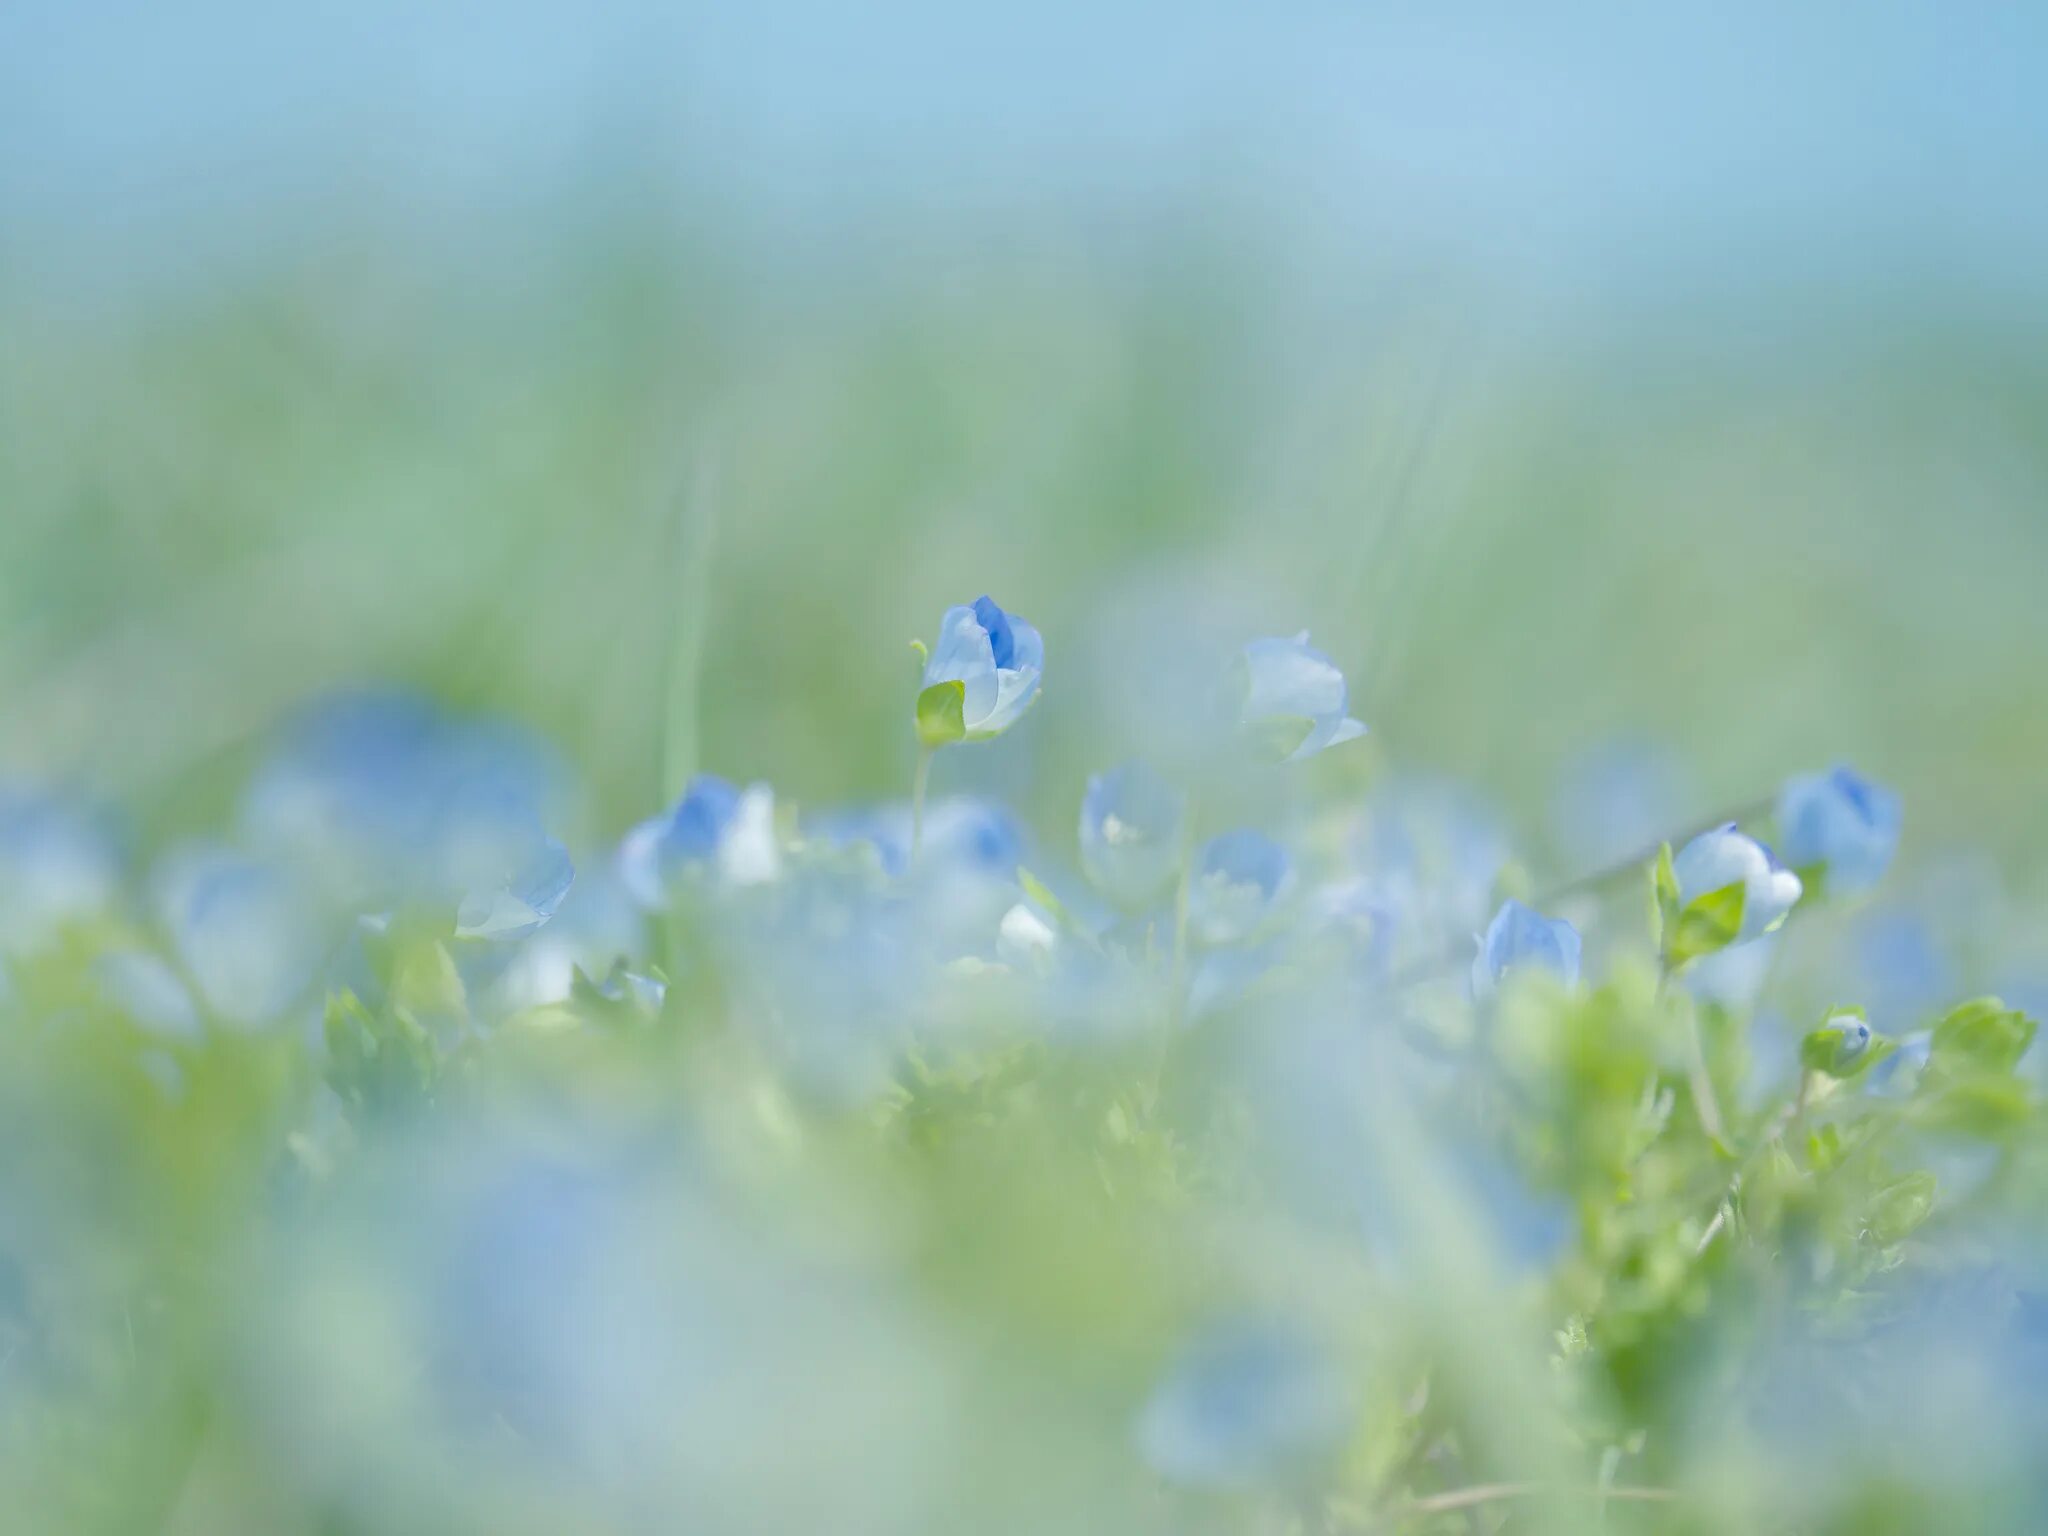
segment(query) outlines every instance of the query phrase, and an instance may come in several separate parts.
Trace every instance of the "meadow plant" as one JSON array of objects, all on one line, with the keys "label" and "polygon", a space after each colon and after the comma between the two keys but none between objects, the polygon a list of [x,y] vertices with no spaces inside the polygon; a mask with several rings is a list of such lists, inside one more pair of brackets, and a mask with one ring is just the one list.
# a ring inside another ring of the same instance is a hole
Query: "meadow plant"
[{"label": "meadow plant", "polygon": [[1772,810],[1539,889],[1490,814],[1461,791],[1391,772],[1353,717],[1344,673],[1306,638],[1251,640],[1216,686],[1207,751],[1174,774],[1132,760],[1078,784],[1078,838],[1040,845],[1000,803],[927,791],[932,754],[1018,730],[1044,690],[1046,644],[990,597],[946,610],[912,698],[916,783],[906,802],[811,808],[706,772],[613,841],[587,835],[561,757],[519,731],[390,694],[325,700],[286,726],[216,839],[134,857],[90,808],[16,789],[0,805],[0,1500],[15,1530],[519,1531],[1828,1531],[2016,1529],[2047,1516],[2048,1316],[2038,1218],[2048,1164],[2024,1014],[1992,998],[1935,1003],[1898,964],[1841,964],[1861,932],[1895,962],[1929,931],[1875,896],[1901,835],[1898,800],[1845,768],[1788,782]]}]

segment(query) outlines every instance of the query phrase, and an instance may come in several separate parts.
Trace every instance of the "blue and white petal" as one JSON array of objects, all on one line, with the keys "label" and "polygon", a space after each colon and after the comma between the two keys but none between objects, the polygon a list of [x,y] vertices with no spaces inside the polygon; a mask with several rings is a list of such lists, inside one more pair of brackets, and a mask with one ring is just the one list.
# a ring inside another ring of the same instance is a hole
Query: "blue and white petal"
[{"label": "blue and white petal", "polygon": [[1472,982],[1475,995],[1484,996],[1492,992],[1513,971],[1541,970],[1550,972],[1568,986],[1576,985],[1580,970],[1582,940],[1573,925],[1561,919],[1549,919],[1519,901],[1509,900],[1502,905],[1481,941],[1473,966]]},{"label": "blue and white petal", "polygon": [[1779,865],[1768,849],[1730,823],[1697,836],[1675,858],[1674,867],[1681,905],[1687,905],[1703,896],[1736,885],[1744,886],[1745,896],[1742,924],[1734,942],[1747,942],[1773,930],[1781,924],[1802,895],[1803,885],[1797,875]]},{"label": "blue and white petal", "polygon": [[962,716],[971,731],[978,722],[985,722],[997,707],[1001,686],[990,635],[977,616],[974,608],[962,605],[949,608],[942,618],[938,640],[927,662],[922,685],[927,688],[943,682],[958,681],[964,685]]}]

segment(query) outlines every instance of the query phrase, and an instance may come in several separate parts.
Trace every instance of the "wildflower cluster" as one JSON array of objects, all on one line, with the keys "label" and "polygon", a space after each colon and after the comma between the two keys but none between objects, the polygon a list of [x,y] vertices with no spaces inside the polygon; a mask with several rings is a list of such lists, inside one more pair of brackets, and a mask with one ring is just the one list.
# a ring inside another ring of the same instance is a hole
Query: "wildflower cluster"
[{"label": "wildflower cluster", "polygon": [[569,775],[539,743],[399,695],[330,699],[298,719],[251,778],[221,839],[158,851],[142,878],[93,813],[51,796],[0,797],[0,1147],[14,1170],[0,1207],[0,1467],[25,1508],[61,1509],[63,1529],[145,1529],[254,1478],[283,1530],[522,1530],[1074,1529],[1365,1531],[1479,1529],[1871,1530],[1873,1475],[1896,1513],[1935,1498],[1950,1530],[2036,1504],[2043,1307],[2029,1210],[2047,1174],[2025,1014],[1991,998],[1946,1006],[1937,926],[1876,896],[1901,836],[1898,800],[1846,768],[1788,782],[1774,804],[1545,890],[1462,792],[1382,773],[1333,793],[1312,761],[1361,737],[1342,670],[1306,637],[1252,639],[1220,677],[1199,766],[1125,761],[1086,779],[1073,840],[1039,844],[1001,803],[928,793],[932,758],[1015,730],[1045,689],[1045,640],[987,597],[945,611],[906,709],[918,770],[906,801],[814,810],[708,773],[611,842],[578,835]]}]

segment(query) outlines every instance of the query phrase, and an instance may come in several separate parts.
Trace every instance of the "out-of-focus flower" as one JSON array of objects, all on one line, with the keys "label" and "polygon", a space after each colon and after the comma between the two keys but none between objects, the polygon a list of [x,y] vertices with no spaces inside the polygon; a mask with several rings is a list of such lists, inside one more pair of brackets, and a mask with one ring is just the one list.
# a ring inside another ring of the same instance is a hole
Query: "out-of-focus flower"
[{"label": "out-of-focus flower", "polygon": [[1029,903],[1020,902],[1011,906],[1004,914],[999,924],[997,943],[998,958],[1008,965],[1022,969],[1035,969],[1047,963],[1058,947],[1058,933],[1049,921]]},{"label": "out-of-focus flower", "polygon": [[[999,803],[976,796],[950,796],[934,802],[927,810],[919,865],[928,878],[949,873],[975,873],[1012,880],[1023,857],[1023,836],[1013,815]],[[805,836],[829,847],[851,848],[864,845],[872,849],[884,873],[896,879],[909,869],[911,814],[907,803],[830,810],[804,818]]]},{"label": "out-of-focus flower", "polygon": [[1220,1490],[1245,1490],[1279,1479],[1332,1453],[1345,1437],[1355,1414],[1354,1394],[1331,1356],[1292,1331],[1265,1323],[1237,1322],[1219,1328],[1196,1341],[1166,1375],[1143,1408],[1137,1424],[1138,1451],[1156,1474],[1181,1485]]},{"label": "out-of-focus flower", "polygon": [[775,830],[773,790],[766,784],[751,785],[743,792],[715,774],[700,774],[691,779],[679,803],[668,813],[637,824],[622,841],[618,862],[620,880],[642,906],[652,911],[664,908],[674,883],[690,868],[710,870],[725,884],[743,886],[771,883],[781,875],[781,853]]},{"label": "out-of-focus flower", "polygon": [[1641,739],[1625,738],[1608,742],[1575,758],[1563,771],[1552,801],[1551,828],[1557,847],[1568,851],[1579,866],[1593,870],[1633,858],[1644,848],[1655,848],[1673,825],[1682,822],[1688,805],[1696,803],[1685,761],[1669,747]]},{"label": "out-of-focus flower", "polygon": [[1545,970],[1556,976],[1568,987],[1576,985],[1580,972],[1581,939],[1573,925],[1561,919],[1549,919],[1521,902],[1510,899],[1502,905],[1480,942],[1472,969],[1472,986],[1477,996],[1490,994],[1512,970]]},{"label": "out-of-focus flower", "polygon": [[437,824],[436,875],[444,893],[455,905],[457,935],[507,942],[528,936],[549,922],[573,883],[574,867],[563,844],[546,835],[526,804],[500,792],[466,799],[450,807]]},{"label": "out-of-focus flower", "polygon": [[1210,840],[1198,853],[1188,895],[1190,928],[1203,943],[1215,945],[1234,943],[1253,933],[1274,909],[1292,879],[1292,863],[1286,850],[1275,841],[1255,831],[1237,830]]},{"label": "out-of-focus flower", "polygon": [[549,918],[574,876],[565,850],[545,830],[556,778],[548,756],[526,733],[510,726],[453,719],[428,700],[404,693],[366,693],[325,699],[296,720],[254,780],[242,807],[242,827],[250,847],[301,872],[320,887],[329,902],[357,915],[378,915],[425,903],[451,912],[464,936],[509,940],[525,936]]},{"label": "out-of-focus flower", "polygon": [[65,924],[106,912],[116,902],[121,876],[121,862],[111,838],[90,814],[61,800],[25,790],[0,788],[0,952],[25,953],[46,944]]},{"label": "out-of-focus flower", "polygon": [[1849,895],[1866,891],[1881,881],[1897,850],[1903,810],[1898,795],[1840,765],[1824,774],[1797,777],[1788,782],[1780,796],[1777,813],[1785,862],[1794,868],[1823,870],[1828,893]]},{"label": "out-of-focus flower", "polygon": [[1771,931],[1782,923],[1803,894],[1799,877],[1779,864],[1768,848],[1729,824],[1695,837],[1672,861],[1681,906],[1688,906],[1704,897],[1740,885],[1744,894],[1739,929],[1728,942],[1741,944]]},{"label": "out-of-focus flower", "polygon": [[213,1016],[247,1029],[274,1022],[310,992],[325,950],[312,905],[300,883],[277,865],[216,848],[190,848],[173,854],[165,861],[156,878],[159,909],[178,956]]},{"label": "out-of-focus flower", "polygon": [[1244,688],[1238,723],[1250,735],[1285,761],[1299,761],[1366,733],[1366,725],[1347,716],[1348,690],[1343,674],[1326,654],[1310,645],[1306,630],[1292,638],[1254,639],[1243,648]]},{"label": "out-of-focus flower", "polygon": [[200,1035],[200,1020],[189,991],[174,969],[157,955],[140,949],[112,949],[96,957],[91,971],[98,988],[107,1001],[130,1019],[156,1034],[189,1039]]},{"label": "out-of-focus flower", "polygon": [[941,620],[937,642],[927,658],[915,717],[921,741],[928,747],[993,738],[1015,723],[1039,692],[1044,662],[1044,644],[1037,629],[1021,618],[1007,613],[986,595],[971,605],[949,608]]},{"label": "out-of-focus flower", "polygon": [[1173,880],[1181,858],[1185,800],[1171,785],[1142,763],[1132,761],[1089,779],[1078,827],[1082,863],[1089,880],[1114,903],[1126,910],[1142,909],[1158,899]]}]

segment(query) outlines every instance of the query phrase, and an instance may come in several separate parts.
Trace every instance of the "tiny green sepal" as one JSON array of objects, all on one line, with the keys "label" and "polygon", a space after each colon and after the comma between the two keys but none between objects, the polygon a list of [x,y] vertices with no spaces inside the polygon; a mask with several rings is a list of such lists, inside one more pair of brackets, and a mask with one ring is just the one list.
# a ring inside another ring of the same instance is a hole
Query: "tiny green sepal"
[{"label": "tiny green sepal", "polygon": [[1667,937],[1676,923],[1679,893],[1671,847],[1668,842],[1661,845],[1658,854],[1651,867],[1651,915],[1653,947],[1662,954]]},{"label": "tiny green sepal", "polygon": [[965,683],[955,679],[933,684],[922,691],[917,699],[915,720],[919,740],[927,749],[960,742],[965,738],[964,709]]},{"label": "tiny green sepal", "polygon": [[1715,953],[1729,946],[1740,932],[1746,903],[1746,887],[1740,882],[1699,896],[1679,911],[1674,928],[1668,929],[1667,962],[1673,971],[1697,958]]}]

